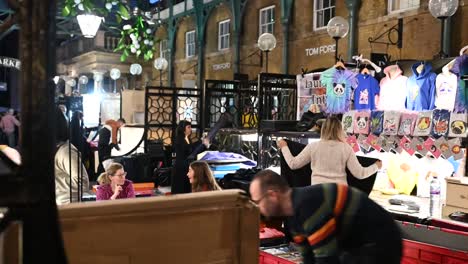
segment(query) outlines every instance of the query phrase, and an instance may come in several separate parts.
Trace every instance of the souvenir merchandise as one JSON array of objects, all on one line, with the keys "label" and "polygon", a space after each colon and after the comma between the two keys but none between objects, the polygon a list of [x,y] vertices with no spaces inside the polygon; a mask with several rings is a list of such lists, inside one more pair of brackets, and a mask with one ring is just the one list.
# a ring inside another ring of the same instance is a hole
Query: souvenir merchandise
[{"label": "souvenir merchandise", "polygon": [[417,113],[411,113],[405,113],[401,114],[400,121],[399,129],[398,131],[398,135],[405,136],[412,135],[414,130],[415,125],[418,115]]},{"label": "souvenir merchandise", "polygon": [[399,146],[402,150],[405,150],[408,154],[413,155],[415,152],[411,145],[411,139],[406,136],[403,136],[400,141]]},{"label": "souvenir merchandise", "polygon": [[435,105],[435,86],[436,74],[432,70],[432,65],[429,63],[424,63],[420,62],[413,65],[411,69],[412,69],[413,75],[408,78],[407,85],[407,90],[408,94],[406,100],[406,109],[416,111],[430,110],[434,109]]},{"label": "souvenir merchandise", "polygon": [[359,145],[364,153],[368,153],[369,152],[371,148],[370,144],[367,143],[367,136],[363,135],[364,134],[359,134],[358,138],[357,136],[357,141]]},{"label": "souvenir merchandise", "polygon": [[375,103],[375,98],[379,93],[379,85],[376,79],[372,76],[368,74],[357,74],[357,80],[358,84],[356,89],[354,91],[354,108],[357,110],[373,110],[376,108]]},{"label": "souvenir merchandise", "polygon": [[368,111],[359,111],[354,113],[354,133],[357,134],[368,134],[369,132],[370,116],[370,112]]},{"label": "souvenir merchandise", "polygon": [[454,113],[460,113],[467,112],[468,108],[468,95],[466,81],[462,80],[461,81],[461,77],[468,74],[468,55],[464,55],[457,57],[451,69],[451,72],[457,75],[458,79],[458,85],[455,103]]},{"label": "souvenir merchandise", "polygon": [[449,144],[447,140],[443,137],[441,137],[436,140],[435,140],[434,144],[436,147],[441,153],[444,157],[444,158],[448,159],[452,154],[450,150]]},{"label": "souvenir merchandise", "polygon": [[411,148],[416,151],[416,156],[418,153],[422,156],[425,156],[428,152],[428,151],[425,147],[424,142],[425,144],[425,139],[421,137],[413,137],[411,141]]},{"label": "souvenir merchandise", "polygon": [[408,78],[402,75],[402,72],[398,65],[390,65],[383,70],[386,75],[380,82],[380,89],[379,102],[377,106],[377,109],[386,111],[391,110],[405,110],[406,108],[405,104],[407,95],[407,90],[406,83]]},{"label": "souvenir merchandise", "polygon": [[383,129],[384,116],[384,112],[382,111],[372,111],[371,113],[370,132],[376,135],[380,135],[382,133]]},{"label": "souvenir merchandise", "polygon": [[381,145],[381,148],[386,152],[390,152],[390,151],[392,147],[391,142],[389,142],[388,137],[384,135],[380,135],[379,137]]},{"label": "souvenir merchandise", "polygon": [[388,136],[387,139],[387,144],[390,146],[389,151],[390,152],[394,153],[398,153],[399,143],[399,138],[395,136]]},{"label": "souvenir merchandise", "polygon": [[461,145],[461,141],[459,138],[455,138],[447,141],[450,149],[451,154],[455,160],[459,160],[463,158],[464,157],[464,153]]},{"label": "souvenir merchandise", "polygon": [[348,135],[346,139],[347,142],[351,147],[355,153],[361,150],[360,149],[360,148],[355,135]]},{"label": "souvenir merchandise", "polygon": [[451,113],[450,119],[449,130],[449,137],[461,137],[463,138],[468,136],[467,127],[467,121],[468,115],[465,113],[459,114],[455,113]]},{"label": "souvenir merchandise", "polygon": [[326,88],[326,103],[327,107],[326,109],[327,113],[335,114],[338,113],[344,113],[350,110],[350,103],[352,90],[357,87],[356,73],[349,70],[342,70],[332,67],[322,73],[320,79],[322,83]]},{"label": "souvenir merchandise", "polygon": [[429,135],[431,131],[432,121],[432,111],[424,111],[418,113],[418,117],[416,123],[413,134],[415,136],[427,136]]},{"label": "souvenir merchandise", "polygon": [[353,110],[351,111],[349,111],[343,114],[342,121],[343,131],[344,129],[345,133],[352,134],[353,132],[353,122],[355,111]]},{"label": "souvenir merchandise", "polygon": [[436,82],[436,90],[435,107],[438,109],[445,109],[450,111],[454,110],[457,91],[458,83],[458,79],[456,75],[451,73],[448,69],[437,75]]},{"label": "souvenir merchandise", "polygon": [[427,138],[424,144],[425,148],[436,158],[439,158],[441,155],[442,154],[440,150],[436,147],[435,141],[436,140],[430,137],[428,138]]},{"label": "souvenir merchandise", "polygon": [[444,109],[440,110],[441,109],[437,109],[433,111],[433,117],[432,136],[436,137],[437,138],[443,136],[447,136],[449,129],[450,113],[449,111]]},{"label": "souvenir merchandise", "polygon": [[382,145],[381,139],[380,137],[373,134],[369,134],[366,141],[372,148],[380,152],[382,149],[381,143]]},{"label": "souvenir merchandise", "polygon": [[396,111],[385,111],[384,114],[383,130],[383,134],[388,135],[397,135],[400,117],[400,113]]}]

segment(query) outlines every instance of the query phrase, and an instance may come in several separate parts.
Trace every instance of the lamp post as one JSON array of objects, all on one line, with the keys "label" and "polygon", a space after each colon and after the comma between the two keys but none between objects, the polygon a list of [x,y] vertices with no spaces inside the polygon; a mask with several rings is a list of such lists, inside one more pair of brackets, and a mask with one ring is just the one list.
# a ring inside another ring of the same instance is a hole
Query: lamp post
[{"label": "lamp post", "polygon": [[261,51],[266,53],[266,67],[265,72],[268,73],[268,53],[276,47],[276,39],[274,35],[270,33],[263,33],[258,39],[258,46]]},{"label": "lamp post", "polygon": [[116,68],[112,68],[110,71],[110,76],[111,78],[114,82],[113,93],[114,93],[118,92],[116,90],[116,80],[120,78],[121,74],[120,70]]},{"label": "lamp post", "polygon": [[103,19],[102,17],[92,14],[79,14],[81,15],[77,15],[77,20],[81,31],[84,37],[89,38],[94,38],[98,30]]},{"label": "lamp post", "polygon": [[335,41],[335,61],[338,61],[338,42],[339,40],[347,35],[349,31],[349,25],[348,21],[343,18],[344,17],[336,16],[329,20],[328,24],[327,25],[327,32],[331,38],[332,37]]},{"label": "lamp post", "polygon": [[162,85],[162,72],[166,70],[168,66],[168,62],[164,57],[160,57],[156,59],[155,58],[154,64],[154,68],[158,70],[159,71],[160,87],[161,89]]},{"label": "lamp post", "polygon": [[429,10],[433,17],[441,20],[441,36],[440,53],[435,57],[444,58],[449,56],[450,37],[447,31],[446,26],[446,19],[454,15],[458,8],[459,2],[458,0],[430,0],[428,6]]}]

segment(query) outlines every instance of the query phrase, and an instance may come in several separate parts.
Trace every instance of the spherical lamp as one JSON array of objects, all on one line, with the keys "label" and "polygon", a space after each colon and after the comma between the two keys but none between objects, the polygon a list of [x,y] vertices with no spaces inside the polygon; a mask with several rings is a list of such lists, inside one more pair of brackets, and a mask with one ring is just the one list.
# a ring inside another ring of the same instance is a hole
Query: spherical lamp
[{"label": "spherical lamp", "polygon": [[165,71],[167,69],[168,65],[168,61],[163,57],[158,57],[160,58],[155,59],[154,64],[155,69],[157,69],[158,70],[160,74],[159,73],[160,81],[160,87],[162,87],[162,71]]},{"label": "spherical lamp", "polygon": [[347,20],[342,17],[338,16],[336,16],[329,20],[328,24],[327,25],[327,32],[331,38],[332,37],[335,41],[335,59],[338,60],[338,42],[339,40],[347,35],[349,31],[349,24]]},{"label": "spherical lamp", "polygon": [[257,43],[260,50],[266,54],[266,67],[265,72],[268,72],[268,53],[273,50],[276,46],[277,41],[274,35],[270,33],[263,33],[263,34],[259,36]]},{"label": "spherical lamp", "polygon": [[440,42],[441,40],[440,49],[441,47],[439,54],[435,57],[444,58],[448,57],[450,47],[448,38],[451,36],[444,36],[446,19],[454,15],[458,8],[459,4],[459,0],[430,0],[428,7],[431,14],[436,18],[441,19],[441,35]]}]

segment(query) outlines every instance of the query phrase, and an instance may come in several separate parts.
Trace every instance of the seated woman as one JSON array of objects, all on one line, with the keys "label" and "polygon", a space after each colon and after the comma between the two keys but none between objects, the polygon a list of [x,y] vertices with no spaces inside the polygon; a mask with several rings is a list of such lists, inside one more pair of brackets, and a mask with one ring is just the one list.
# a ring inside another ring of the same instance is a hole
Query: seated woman
[{"label": "seated woman", "polygon": [[96,200],[110,200],[130,198],[134,198],[135,194],[133,184],[130,180],[125,179],[127,173],[124,170],[123,166],[118,163],[112,163],[107,167],[106,171],[99,176],[98,181],[100,185],[97,188],[96,196]]},{"label": "seated woman", "polygon": [[211,170],[208,165],[205,161],[195,161],[190,164],[188,173],[187,174],[189,181],[191,185],[192,192],[213,191],[217,190],[221,190],[215,179]]}]

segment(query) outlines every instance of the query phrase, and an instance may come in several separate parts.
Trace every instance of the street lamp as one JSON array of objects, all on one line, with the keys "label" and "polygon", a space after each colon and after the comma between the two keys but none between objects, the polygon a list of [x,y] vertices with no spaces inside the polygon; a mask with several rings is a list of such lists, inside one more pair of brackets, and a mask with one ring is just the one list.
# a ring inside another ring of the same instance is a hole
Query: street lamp
[{"label": "street lamp", "polygon": [[168,66],[168,62],[164,57],[160,57],[156,59],[155,58],[154,64],[154,68],[158,70],[160,74],[159,73],[160,81],[160,87],[162,87],[162,72],[166,70]]},{"label": "street lamp", "polygon": [[116,68],[112,68],[110,71],[110,76],[113,81],[114,79],[114,86],[113,91],[114,93],[118,92],[116,90],[116,80],[120,78],[121,74],[120,70]]},{"label": "street lamp", "polygon": [[92,14],[79,14],[81,15],[77,15],[77,18],[80,29],[84,37],[89,38],[94,38],[96,34],[103,19],[102,17]]},{"label": "street lamp", "polygon": [[441,40],[440,51],[438,55],[439,58],[445,58],[449,55],[444,51],[447,51],[449,47],[445,45],[445,41],[444,35],[445,29],[446,19],[454,15],[458,8],[459,2],[458,0],[430,0],[428,6],[429,10],[433,17],[437,18],[441,20]]},{"label": "street lamp", "polygon": [[338,61],[338,42],[339,40],[347,35],[349,31],[349,25],[348,21],[343,18],[344,17],[336,16],[329,20],[328,24],[327,25],[327,32],[331,38],[332,37],[335,41],[335,61]]},{"label": "street lamp", "polygon": [[258,39],[258,45],[259,49],[266,53],[266,67],[265,71],[267,74],[268,70],[268,53],[276,47],[276,39],[274,35],[270,33],[263,33]]}]

